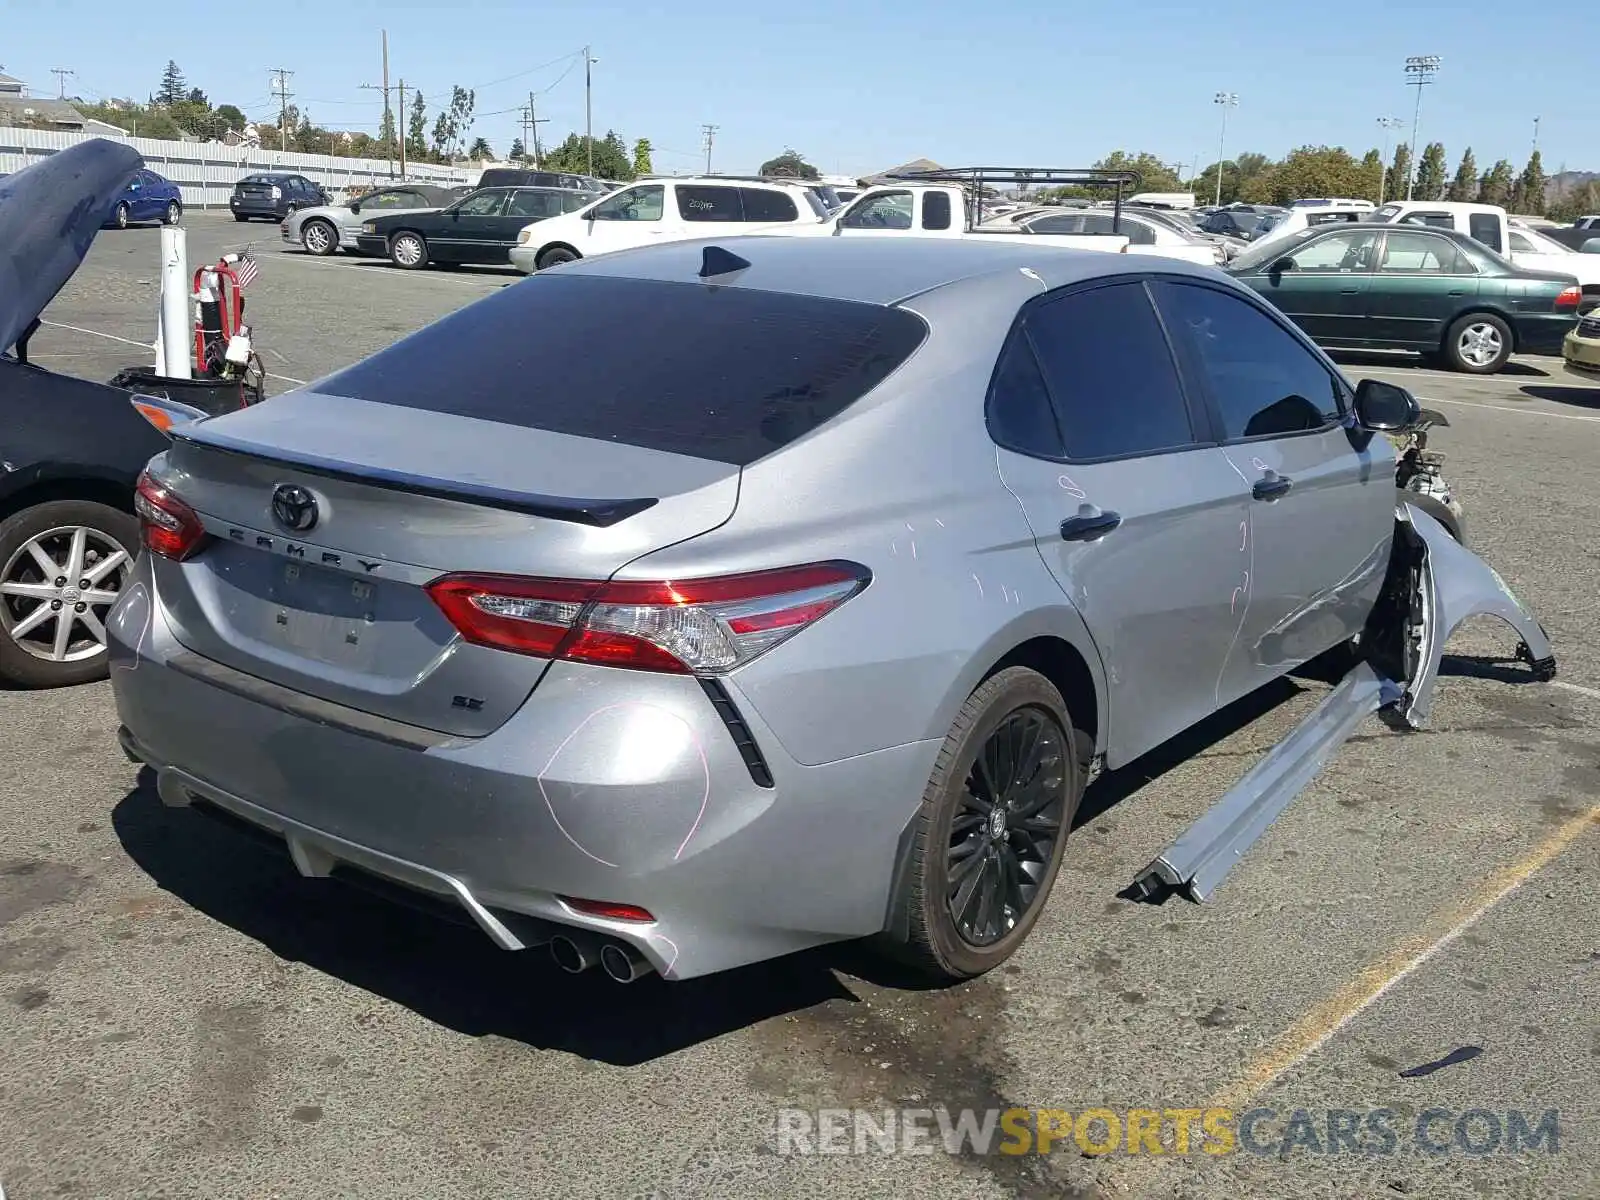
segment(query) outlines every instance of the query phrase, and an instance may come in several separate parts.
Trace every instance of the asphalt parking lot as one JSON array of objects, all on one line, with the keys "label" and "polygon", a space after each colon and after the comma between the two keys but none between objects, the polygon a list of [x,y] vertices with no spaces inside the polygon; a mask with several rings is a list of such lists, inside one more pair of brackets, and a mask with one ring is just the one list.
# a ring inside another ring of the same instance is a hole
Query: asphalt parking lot
[{"label": "asphalt parking lot", "polygon": [[[1531,683],[1506,627],[1474,623],[1452,641],[1429,730],[1405,736],[1369,721],[1205,904],[1137,905],[1117,895],[1143,866],[1317,702],[1326,684],[1296,678],[1242,703],[1203,731],[1093,785],[1046,915],[1012,965],[959,988],[920,991],[845,948],[681,984],[618,984],[494,950],[476,934],[298,877],[286,861],[191,813],[168,811],[117,748],[110,687],[0,695],[7,787],[0,813],[0,1177],[5,1197],[640,1197],[1148,1197],[1158,1199],[1600,1196],[1600,647],[1594,638],[1600,487],[1600,389],[1564,377],[1556,360],[1521,359],[1502,377],[1470,379],[1375,358],[1347,363],[1347,373],[1400,381],[1453,423],[1433,438],[1466,509],[1470,541],[1542,619],[1561,664],[1555,684]],[[190,266],[255,239],[263,266],[247,307],[275,392],[325,374],[520,276],[506,270],[406,273],[376,262],[314,260],[282,248],[276,226],[191,214]],[[1087,1153],[1070,1137],[1039,1155],[788,1154],[773,1130],[780,1109],[852,1108],[1273,1110],[1232,1154]],[[52,368],[101,380],[140,361],[155,328],[157,233],[107,232],[47,315],[32,356]],[[1400,1144],[1393,1153],[1364,1153],[1328,1134],[1335,1115],[1391,1109]],[[1558,1138],[1512,1152],[1478,1115],[1457,1141],[1457,1118],[1474,1109],[1533,1126],[1558,1109]],[[1442,1151],[1425,1153],[1410,1136],[1422,1118]]]}]

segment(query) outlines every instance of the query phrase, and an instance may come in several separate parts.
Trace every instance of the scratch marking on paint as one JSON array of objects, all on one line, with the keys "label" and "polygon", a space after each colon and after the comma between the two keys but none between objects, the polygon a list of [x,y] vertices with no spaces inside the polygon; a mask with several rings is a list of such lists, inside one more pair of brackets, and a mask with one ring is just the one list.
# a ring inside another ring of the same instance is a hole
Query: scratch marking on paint
[{"label": "scratch marking on paint", "polygon": [[976,574],[972,574],[971,576],[978,589],[981,600],[985,597],[984,589],[980,579]]},{"label": "scratch marking on paint", "polygon": [[700,825],[707,810],[711,788],[709,764],[701,741],[693,729],[688,730],[702,765],[705,784],[702,798],[697,815],[691,827],[673,857],[675,862],[679,859]]},{"label": "scratch marking on paint", "polygon": [[1063,474],[1058,477],[1058,485],[1075,499],[1087,500],[1087,493],[1072,480],[1070,476]]},{"label": "scratch marking on paint", "polygon": [[1267,464],[1258,457],[1252,457],[1252,464],[1257,470],[1265,472],[1269,469]]},{"label": "scratch marking on paint", "polygon": [[142,601],[145,606],[145,616],[135,642],[131,666],[112,661],[112,668],[132,673],[138,669],[144,644],[153,627],[153,607],[150,603],[149,593],[144,583],[140,582],[130,589],[124,608],[126,612],[134,604]]},{"label": "scratch marking on paint", "polygon": [[668,978],[680,954],[679,948],[671,938],[664,934],[647,932],[645,936],[650,940],[664,942],[671,950],[671,956],[666,965],[660,972],[663,978]]},{"label": "scratch marking on paint", "polygon": [[946,528],[945,523],[941,519],[935,518],[935,524],[942,528]]},{"label": "scratch marking on paint", "polygon": [[1248,521],[1242,519],[1239,526],[1241,538],[1239,549],[1241,553],[1246,549]]},{"label": "scratch marking on paint", "polygon": [[536,780],[550,815],[557,828],[568,841],[582,853],[597,863],[617,869],[618,864],[607,861],[592,853],[574,838],[561,822],[557,815],[545,785],[544,777],[561,753],[583,728],[603,713],[623,707],[623,704],[610,704],[597,709],[586,717],[559,743],[541,770],[536,776]]}]

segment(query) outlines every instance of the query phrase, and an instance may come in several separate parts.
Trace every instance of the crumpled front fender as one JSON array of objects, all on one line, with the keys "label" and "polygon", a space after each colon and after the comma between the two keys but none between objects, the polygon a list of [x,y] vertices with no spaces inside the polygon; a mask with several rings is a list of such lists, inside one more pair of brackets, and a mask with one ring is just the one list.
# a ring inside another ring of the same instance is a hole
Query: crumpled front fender
[{"label": "crumpled front fender", "polygon": [[1553,679],[1556,668],[1552,647],[1542,626],[1492,567],[1456,541],[1440,522],[1416,505],[1403,500],[1397,507],[1397,518],[1411,529],[1420,543],[1423,557],[1418,619],[1420,641],[1414,678],[1406,680],[1405,695],[1393,708],[1412,728],[1422,728],[1427,722],[1445,644],[1458,627],[1473,616],[1495,615],[1515,630],[1521,639],[1517,655],[1531,665],[1535,679]]}]

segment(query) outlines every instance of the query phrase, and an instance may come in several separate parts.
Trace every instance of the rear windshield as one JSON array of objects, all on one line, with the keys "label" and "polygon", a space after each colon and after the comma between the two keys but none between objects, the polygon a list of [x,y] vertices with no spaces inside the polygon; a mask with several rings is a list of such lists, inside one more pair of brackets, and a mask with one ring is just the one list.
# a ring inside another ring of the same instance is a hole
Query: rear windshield
[{"label": "rear windshield", "polygon": [[865,395],[914,353],[927,333],[922,319],[904,309],[732,287],[554,273],[530,277],[440,320],[318,385],[324,393],[627,444],[745,466],[806,435]]},{"label": "rear windshield", "polygon": [[241,180],[239,185],[277,185],[282,183],[285,177],[269,175],[252,175]]}]

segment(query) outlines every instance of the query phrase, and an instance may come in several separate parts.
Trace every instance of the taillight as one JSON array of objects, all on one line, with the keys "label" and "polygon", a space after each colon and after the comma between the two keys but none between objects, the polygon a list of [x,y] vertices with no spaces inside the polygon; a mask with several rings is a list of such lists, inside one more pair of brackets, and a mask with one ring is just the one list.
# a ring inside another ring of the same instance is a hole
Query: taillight
[{"label": "taillight", "polygon": [[672,673],[719,674],[740,667],[806,628],[861,591],[872,578],[865,567],[845,562],[827,562],[746,574],[661,582],[555,580],[492,575],[449,575],[426,586],[429,594],[464,639],[475,644],[541,657]]},{"label": "taillight", "polygon": [[151,552],[176,561],[181,561],[191,556],[203,546],[208,536],[197,513],[168,488],[146,472],[139,477],[134,498],[134,507],[141,524],[142,542]]},{"label": "taillight", "polygon": [[1577,309],[1582,301],[1582,292],[1580,286],[1573,286],[1565,289],[1556,297],[1554,304],[1556,309]]},{"label": "taillight", "polygon": [[272,199],[280,199],[282,196],[281,188],[277,186],[272,186],[270,194]]}]

